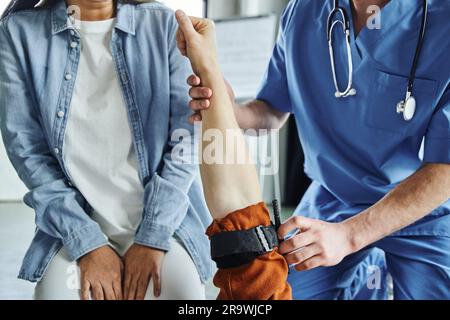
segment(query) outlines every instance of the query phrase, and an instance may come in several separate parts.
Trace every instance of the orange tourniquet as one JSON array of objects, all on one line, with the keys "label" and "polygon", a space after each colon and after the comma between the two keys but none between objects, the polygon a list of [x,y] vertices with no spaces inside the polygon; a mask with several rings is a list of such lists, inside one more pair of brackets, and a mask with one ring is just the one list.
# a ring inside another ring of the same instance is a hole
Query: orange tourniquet
[{"label": "orange tourniquet", "polygon": [[[217,300],[292,300],[292,294],[291,289],[287,282],[288,270],[288,266],[284,258],[278,253],[278,249],[259,257],[251,263],[240,267],[229,269],[220,269],[216,274],[214,278],[214,285],[221,289]],[[221,232],[247,230],[254,228],[261,225],[266,226],[271,225],[269,212],[264,202],[232,213],[220,221],[215,221],[208,229],[206,234],[210,237]]]}]

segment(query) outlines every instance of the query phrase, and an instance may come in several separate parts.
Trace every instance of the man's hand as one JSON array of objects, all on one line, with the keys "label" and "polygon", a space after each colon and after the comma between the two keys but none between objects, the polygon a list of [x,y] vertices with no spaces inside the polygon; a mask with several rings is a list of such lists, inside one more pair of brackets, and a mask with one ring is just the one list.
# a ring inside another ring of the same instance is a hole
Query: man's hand
[{"label": "man's hand", "polygon": [[279,249],[281,254],[283,254],[286,260],[289,265],[295,265],[296,270],[301,271],[313,269],[322,266],[333,266],[338,264],[347,256],[353,252],[351,241],[351,236],[345,224],[341,223],[329,223],[303,217],[292,217],[280,227],[278,234],[280,239],[284,239],[288,234],[297,229],[300,231],[297,235],[286,241],[282,242]]},{"label": "man's hand", "polygon": [[81,280],[81,300],[89,300],[91,295],[92,300],[122,300],[122,282],[121,284],[123,265],[121,259],[115,251],[108,246],[104,246],[89,253],[82,257],[78,263],[80,268]]},{"label": "man's hand", "polygon": [[[189,94],[192,99],[189,104],[190,109],[195,113],[189,118],[189,121],[192,125],[196,122],[202,121],[201,111],[208,109],[211,105],[210,100],[214,92],[209,88],[201,86],[201,79],[196,75],[191,75],[187,80],[188,85],[192,87],[190,88]],[[234,103],[235,99],[235,94],[229,82],[225,81],[229,97]]]},{"label": "man's hand", "polygon": [[176,16],[179,26],[177,34],[177,45],[180,51],[184,56],[188,57],[195,73],[200,75],[204,72],[218,69],[217,52],[214,22],[210,20],[201,18],[189,17],[182,11],[178,9]]},{"label": "man's hand", "polygon": [[127,300],[144,300],[151,279],[153,279],[154,286],[153,291],[155,297],[159,297],[161,293],[161,271],[163,260],[165,256],[165,252],[145,246],[134,244],[130,248],[125,255],[124,260],[125,273],[123,283],[124,298]]}]

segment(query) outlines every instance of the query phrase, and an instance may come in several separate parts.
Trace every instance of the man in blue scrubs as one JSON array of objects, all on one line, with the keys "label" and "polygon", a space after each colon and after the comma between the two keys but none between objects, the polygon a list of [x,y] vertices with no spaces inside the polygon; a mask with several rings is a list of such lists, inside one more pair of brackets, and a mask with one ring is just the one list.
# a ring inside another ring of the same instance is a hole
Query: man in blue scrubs
[{"label": "man in blue scrubs", "polygon": [[[305,154],[305,171],[313,181],[292,218],[281,227],[280,236],[284,237],[296,229],[301,231],[282,244],[280,250],[293,268],[289,280],[297,299],[386,299],[385,275],[388,271],[393,278],[395,299],[450,299],[450,43],[449,32],[450,1],[429,0],[427,30],[414,84],[414,95],[418,105],[415,117],[407,123],[396,111],[396,104],[404,98],[409,75],[417,44],[422,16],[422,1],[398,0],[340,0],[351,20],[351,46],[354,72],[353,79],[357,94],[347,98],[336,98],[328,51],[326,22],[334,4],[332,0],[293,0],[282,15],[280,35],[257,99],[244,105],[236,105],[235,112],[242,129],[279,129],[292,113],[295,117]],[[201,120],[200,111],[208,107],[211,90],[200,86],[200,79],[193,75],[188,82],[193,86],[191,108],[196,112],[190,120]],[[334,43],[339,83],[347,83],[347,62],[344,37],[336,31]],[[368,5],[380,6],[381,29],[371,29],[366,26]],[[424,140],[424,152],[419,152]]]}]

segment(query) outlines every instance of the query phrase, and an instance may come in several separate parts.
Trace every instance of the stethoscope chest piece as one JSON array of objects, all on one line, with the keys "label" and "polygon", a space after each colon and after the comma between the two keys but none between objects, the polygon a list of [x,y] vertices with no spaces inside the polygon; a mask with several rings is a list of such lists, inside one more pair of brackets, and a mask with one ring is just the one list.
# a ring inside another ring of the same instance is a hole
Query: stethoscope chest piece
[{"label": "stethoscope chest piece", "polygon": [[411,96],[400,102],[397,106],[397,113],[399,114],[403,114],[403,116],[404,120],[408,122],[412,120],[414,118],[416,111],[416,106],[417,106],[415,98]]}]

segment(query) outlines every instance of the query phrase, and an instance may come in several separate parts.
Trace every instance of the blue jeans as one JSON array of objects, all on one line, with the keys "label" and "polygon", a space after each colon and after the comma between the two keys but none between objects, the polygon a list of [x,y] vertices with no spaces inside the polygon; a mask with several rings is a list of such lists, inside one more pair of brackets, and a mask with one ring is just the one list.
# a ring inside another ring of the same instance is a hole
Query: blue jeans
[{"label": "blue jeans", "polygon": [[438,236],[396,236],[386,238],[378,242],[373,246],[356,253],[346,258],[339,264],[333,267],[324,267],[302,272],[297,272],[292,269],[288,279],[293,289],[294,299],[305,300],[380,300],[387,299],[388,294],[386,279],[388,273],[392,276],[394,287],[394,299],[399,300],[421,299],[426,300],[438,299],[443,300],[450,300],[450,238]]}]

